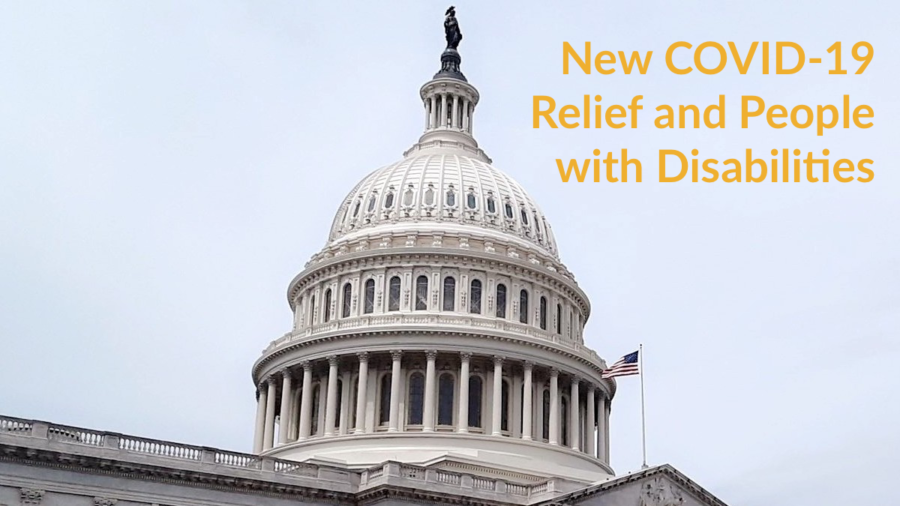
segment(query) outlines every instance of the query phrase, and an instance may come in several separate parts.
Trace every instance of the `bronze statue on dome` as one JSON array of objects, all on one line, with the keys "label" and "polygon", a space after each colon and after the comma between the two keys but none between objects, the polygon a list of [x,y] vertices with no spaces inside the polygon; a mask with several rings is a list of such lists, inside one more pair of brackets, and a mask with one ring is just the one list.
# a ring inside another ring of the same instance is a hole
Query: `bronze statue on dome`
[{"label": "bronze statue on dome", "polygon": [[460,30],[458,22],[455,15],[455,7],[450,5],[445,14],[446,15],[444,23],[445,33],[447,44],[447,49],[456,50],[462,38],[462,34]]}]

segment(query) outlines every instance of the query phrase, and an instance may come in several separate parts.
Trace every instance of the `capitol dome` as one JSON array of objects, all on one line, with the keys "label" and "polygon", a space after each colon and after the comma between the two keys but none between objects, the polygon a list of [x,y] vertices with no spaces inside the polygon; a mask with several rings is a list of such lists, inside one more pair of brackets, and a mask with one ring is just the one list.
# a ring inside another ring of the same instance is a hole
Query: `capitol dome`
[{"label": "capitol dome", "polygon": [[460,56],[452,46],[441,55],[442,69],[419,90],[424,113],[424,132],[399,161],[368,174],[340,203],[326,243],[288,285],[287,298],[293,317],[293,329],[270,343],[251,369],[257,391],[255,453],[298,462],[331,462],[358,469],[373,469],[387,460],[468,475],[501,478],[516,488],[554,476],[582,485],[610,477],[608,418],[616,382],[601,377],[607,364],[584,343],[584,326],[590,315],[590,301],[560,259],[552,228],[538,206],[521,185],[495,167],[473,137],[474,111],[481,96],[459,71]]},{"label": "capitol dome", "polygon": [[416,152],[395,163],[379,169],[364,178],[347,196],[334,219],[329,239],[332,246],[368,234],[405,232],[424,233],[436,230],[472,235],[486,240],[495,239],[510,241],[526,250],[534,249],[558,260],[557,247],[549,224],[537,205],[520,184],[484,160],[451,150],[443,152]]}]

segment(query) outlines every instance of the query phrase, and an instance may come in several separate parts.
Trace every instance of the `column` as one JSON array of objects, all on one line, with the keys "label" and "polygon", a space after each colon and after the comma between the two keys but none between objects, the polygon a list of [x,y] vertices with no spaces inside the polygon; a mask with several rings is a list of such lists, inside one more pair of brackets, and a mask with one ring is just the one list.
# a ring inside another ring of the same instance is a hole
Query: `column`
[{"label": "column", "polygon": [[559,445],[559,407],[558,378],[559,372],[556,368],[552,368],[550,372],[550,410],[549,414],[550,418],[549,423],[549,443],[552,445]]},{"label": "column", "polygon": [[492,435],[497,436],[501,436],[501,425],[502,411],[504,407],[502,404],[502,371],[503,357],[495,356],[493,360],[494,364],[493,385],[493,391],[492,425]]},{"label": "column", "polygon": [[586,430],[585,449],[590,456],[596,457],[595,428],[595,418],[596,414],[595,397],[595,388],[592,384],[588,386],[586,404],[586,417],[587,415]]},{"label": "column", "polygon": [[426,352],[427,361],[426,366],[423,421],[423,432],[433,432],[435,427],[435,387],[436,379],[435,364],[437,351],[432,350]]},{"label": "column", "polygon": [[464,132],[468,129],[468,106],[469,102],[467,98],[463,98],[461,108],[461,127]]},{"label": "column", "polygon": [[426,115],[425,120],[425,130],[428,130],[430,126],[431,106],[431,102],[430,98],[426,99],[424,104],[425,108]]},{"label": "column", "polygon": [[292,378],[289,370],[286,367],[281,373],[283,377],[280,416],[278,443],[280,445],[287,443],[288,430],[290,423],[291,402],[292,388]]},{"label": "column", "polygon": [[580,451],[580,412],[579,391],[580,379],[576,376],[571,379],[570,402],[570,432],[571,448],[576,451]]},{"label": "column", "polygon": [[402,351],[391,351],[392,363],[391,390],[389,421],[389,432],[397,432],[399,421],[399,405],[401,392],[400,391],[401,361]]},{"label": "column", "polygon": [[341,391],[340,414],[338,424],[339,426],[338,435],[346,435],[348,432],[348,426],[351,402],[350,396],[351,378],[351,372],[348,369],[341,374]]},{"label": "column", "polygon": [[599,419],[597,420],[598,430],[598,442],[597,446],[598,458],[607,463],[609,463],[607,453],[608,442],[607,437],[607,432],[608,420],[606,416],[606,398],[601,391],[598,404],[598,415]]},{"label": "column", "polygon": [[533,364],[530,362],[525,362],[523,366],[524,370],[523,406],[522,411],[523,415],[522,430],[522,439],[527,440],[532,440],[533,398],[534,400],[533,385]]},{"label": "column", "polygon": [[276,383],[274,377],[268,377],[268,385],[267,400],[265,416],[265,424],[263,446],[263,451],[271,449],[273,447],[274,439],[274,426],[276,395]]},{"label": "column", "polygon": [[440,127],[447,127],[447,94],[441,94],[440,122]]},{"label": "column", "polygon": [[261,382],[257,388],[257,402],[258,404],[257,409],[253,452],[257,454],[261,452],[263,448],[264,433],[265,427],[265,415],[267,403],[267,391],[265,382]]},{"label": "column", "polygon": [[356,421],[354,433],[364,433],[366,414],[366,397],[368,385],[367,381],[368,377],[368,355],[365,351],[357,354],[359,361],[359,371],[357,391],[356,410]]},{"label": "column", "polygon": [[472,118],[474,111],[474,105],[470,103],[468,109],[468,133],[472,133],[473,129],[472,128]]},{"label": "column", "polygon": [[460,121],[459,98],[457,95],[453,95],[452,114],[452,127],[456,129],[460,127]]},{"label": "column", "polygon": [[312,405],[312,365],[308,360],[301,363],[303,371],[300,417],[300,425],[298,437],[298,442],[306,439],[310,436]]},{"label": "column", "polygon": [[604,426],[604,461],[609,464],[610,460],[610,428],[609,419],[611,407],[608,399],[604,404],[604,408],[602,414],[605,421]]},{"label": "column", "polygon": [[328,356],[329,366],[329,372],[327,388],[327,399],[325,407],[325,419],[324,436],[334,436],[334,431],[336,418],[338,377],[338,356]]},{"label": "column", "polygon": [[458,410],[457,433],[468,433],[468,427],[469,388],[469,370],[471,353],[463,352],[460,355],[461,362],[459,380],[459,401]]}]

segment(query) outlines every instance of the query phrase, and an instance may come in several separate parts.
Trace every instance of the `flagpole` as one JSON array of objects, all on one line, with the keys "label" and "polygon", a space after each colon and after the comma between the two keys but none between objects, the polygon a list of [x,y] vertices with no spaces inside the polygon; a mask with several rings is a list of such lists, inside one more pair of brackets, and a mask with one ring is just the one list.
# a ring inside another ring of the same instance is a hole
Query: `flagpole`
[{"label": "flagpole", "polygon": [[644,401],[644,362],[643,345],[639,344],[639,367],[641,386],[641,405],[642,427],[642,442],[643,460],[642,469],[648,469],[647,461],[646,440],[645,402]]}]

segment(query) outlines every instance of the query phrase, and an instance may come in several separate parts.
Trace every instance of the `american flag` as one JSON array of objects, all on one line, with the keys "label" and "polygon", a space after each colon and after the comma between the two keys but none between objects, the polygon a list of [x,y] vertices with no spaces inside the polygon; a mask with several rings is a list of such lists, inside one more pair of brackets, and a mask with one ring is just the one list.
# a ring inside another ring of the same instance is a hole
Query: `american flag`
[{"label": "american flag", "polygon": [[636,375],[640,374],[639,365],[639,351],[634,352],[626,355],[613,364],[610,368],[606,369],[602,372],[601,377],[605,379],[619,376]]}]

